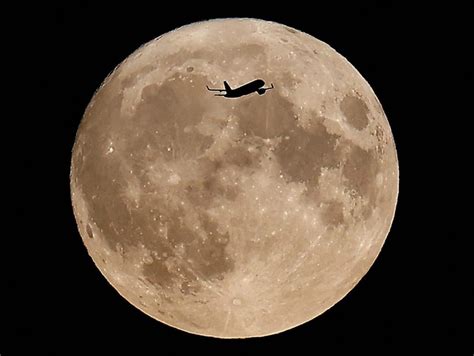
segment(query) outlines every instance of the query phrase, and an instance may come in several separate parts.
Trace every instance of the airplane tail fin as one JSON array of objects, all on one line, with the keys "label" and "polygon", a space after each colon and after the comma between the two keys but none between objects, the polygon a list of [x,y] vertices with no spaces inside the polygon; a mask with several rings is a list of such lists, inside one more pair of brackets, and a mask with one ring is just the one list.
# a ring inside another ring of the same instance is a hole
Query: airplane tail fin
[{"label": "airplane tail fin", "polygon": [[225,82],[224,80],[224,86],[226,91],[228,92],[232,91],[232,89],[226,80]]}]

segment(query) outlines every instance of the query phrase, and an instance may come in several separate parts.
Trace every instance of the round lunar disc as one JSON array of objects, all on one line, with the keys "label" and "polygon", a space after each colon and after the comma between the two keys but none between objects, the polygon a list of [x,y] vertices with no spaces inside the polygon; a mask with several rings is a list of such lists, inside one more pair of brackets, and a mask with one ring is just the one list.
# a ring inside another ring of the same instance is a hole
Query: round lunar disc
[{"label": "round lunar disc", "polygon": [[[94,263],[109,282],[126,300],[148,315],[166,324],[191,333],[224,338],[245,338],[279,333],[315,318],[343,298],[367,272],[380,251],[392,223],[398,194],[398,163],[391,130],[380,103],[368,84],[347,60],[326,44],[307,34],[281,24],[253,19],[221,19],[191,24],[166,34],[146,44],[131,55],[108,76],[89,104],[79,127],[72,154],[71,181],[72,202],[80,234]],[[225,94],[224,80],[234,90],[257,79],[258,88],[269,88],[235,98],[214,95]]]}]

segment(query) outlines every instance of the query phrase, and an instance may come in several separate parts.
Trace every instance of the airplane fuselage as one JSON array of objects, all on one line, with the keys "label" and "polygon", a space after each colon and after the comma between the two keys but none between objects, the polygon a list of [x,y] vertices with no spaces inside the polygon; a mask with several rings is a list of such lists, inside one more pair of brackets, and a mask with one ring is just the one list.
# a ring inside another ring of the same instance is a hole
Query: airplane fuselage
[{"label": "airplane fuselage", "polygon": [[[224,89],[210,88],[207,86],[208,91],[215,92],[219,93],[213,95],[218,96],[229,98],[238,98],[242,96],[250,94],[255,92],[262,96],[266,91],[274,88],[273,84],[272,82],[271,87],[265,87],[265,82],[261,79],[256,79],[237,88],[233,89],[230,86],[227,81],[224,81]],[[222,93],[225,92],[225,94]]]},{"label": "airplane fuselage", "polygon": [[256,92],[258,89],[262,88],[265,84],[264,80],[258,79],[253,81],[252,81],[241,86],[235,89],[233,89],[227,92],[224,96],[230,98],[236,98]]}]

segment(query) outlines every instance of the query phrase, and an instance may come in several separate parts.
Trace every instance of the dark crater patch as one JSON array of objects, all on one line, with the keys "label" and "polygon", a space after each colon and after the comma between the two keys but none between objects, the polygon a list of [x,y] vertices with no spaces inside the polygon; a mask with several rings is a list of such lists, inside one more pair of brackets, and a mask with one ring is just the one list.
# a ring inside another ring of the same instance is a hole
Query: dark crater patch
[{"label": "dark crater patch", "polygon": [[369,120],[367,116],[368,112],[368,108],[365,102],[358,97],[349,95],[344,97],[340,104],[340,108],[350,125],[351,125],[358,130],[361,130],[368,126]]},{"label": "dark crater patch", "polygon": [[239,120],[239,127],[247,134],[257,136],[263,138],[270,138],[282,135],[295,125],[294,121],[293,104],[277,93],[279,92],[275,90],[262,96],[251,96],[241,101],[235,108],[235,113]]},{"label": "dark crater patch", "polygon": [[244,145],[232,147],[226,151],[223,159],[223,163],[238,166],[239,168],[243,168],[256,167],[258,164],[258,153],[254,151],[250,152],[245,144]]},{"label": "dark crater patch", "polygon": [[89,223],[88,225],[87,223],[86,228],[86,232],[89,238],[92,238],[90,239],[94,238],[93,232]]},{"label": "dark crater patch", "polygon": [[[213,222],[204,214],[200,215],[201,228],[206,232],[206,238],[204,239],[184,224],[183,216],[184,212],[173,212],[164,219],[164,224],[167,229],[168,241],[164,242],[164,236],[154,236],[153,238],[158,241],[159,247],[155,247],[157,251],[166,251],[166,257],[159,259],[154,259],[152,263],[143,265],[143,273],[150,283],[156,284],[164,287],[174,285],[177,274],[181,274],[186,282],[181,282],[180,288],[183,294],[190,294],[198,291],[196,284],[194,283],[198,277],[209,280],[216,279],[229,272],[233,269],[233,262],[227,255],[225,249],[229,241],[229,235],[218,232],[217,225]],[[166,264],[166,258],[174,258],[176,267],[180,269],[170,271]],[[185,251],[183,256],[177,256],[174,245],[183,244]]]},{"label": "dark crater patch", "polygon": [[348,188],[355,190],[356,193],[369,201],[365,208],[364,214],[368,214],[373,208],[375,206],[378,194],[378,189],[375,184],[375,179],[377,174],[380,170],[380,164],[375,150],[364,150],[358,146],[352,145],[349,153],[343,167],[343,175],[346,179]]},{"label": "dark crater patch", "polygon": [[292,181],[303,182],[307,183],[308,190],[313,189],[317,184],[321,171],[322,167],[334,168],[340,163],[340,154],[336,147],[337,141],[339,136],[329,133],[323,123],[324,118],[316,118],[311,128],[307,130],[296,126],[289,130],[286,134],[288,138],[284,137],[282,141],[276,148],[275,153],[283,173]]},{"label": "dark crater patch", "polygon": [[343,203],[336,201],[329,201],[323,205],[322,216],[323,222],[327,225],[331,226],[336,227],[344,222],[343,207]]},{"label": "dark crater patch", "polygon": [[193,239],[197,238],[193,231],[188,228],[185,223],[184,218],[185,213],[181,208],[176,211],[170,211],[170,213],[161,223],[165,225],[167,230],[167,234],[169,243],[173,246],[177,245],[181,243],[187,245],[192,243]]},{"label": "dark crater patch", "polygon": [[163,287],[167,287],[173,285],[173,275],[168,269],[164,262],[161,260],[154,259],[152,263],[143,265],[143,276],[149,283]]},{"label": "dark crater patch", "polygon": [[379,167],[378,161],[372,150],[365,150],[353,144],[343,168],[343,174],[346,179],[347,177],[348,186],[352,189],[354,189],[363,196],[367,196],[373,183]]},{"label": "dark crater patch", "polygon": [[[132,151],[144,151],[146,144],[151,144],[158,152],[162,152],[165,158],[179,157],[190,158],[200,154],[212,144],[212,138],[200,134],[195,130],[185,131],[185,127],[191,127],[200,122],[207,109],[207,104],[202,92],[207,82],[203,77],[192,74],[186,75],[181,78],[177,74],[161,85],[152,84],[144,88],[142,92],[142,102],[137,110],[134,120],[134,125],[143,125],[148,128],[142,132],[147,138],[141,137],[133,143]],[[173,155],[167,154],[169,146],[173,146]],[[182,145],[172,145],[179,142],[187,143]],[[190,85],[191,78],[194,85]]]},{"label": "dark crater patch", "polygon": [[217,196],[222,196],[229,200],[235,200],[240,191],[239,187],[230,182],[226,183],[219,179],[219,174],[220,170],[230,164],[235,164],[242,168],[248,166],[256,165],[252,159],[249,152],[240,152],[241,147],[236,147],[229,149],[222,158],[215,161],[204,158],[199,160],[201,168],[203,166],[202,178],[189,182],[184,189],[187,199],[195,206],[201,208],[208,208],[212,203],[213,199]]}]

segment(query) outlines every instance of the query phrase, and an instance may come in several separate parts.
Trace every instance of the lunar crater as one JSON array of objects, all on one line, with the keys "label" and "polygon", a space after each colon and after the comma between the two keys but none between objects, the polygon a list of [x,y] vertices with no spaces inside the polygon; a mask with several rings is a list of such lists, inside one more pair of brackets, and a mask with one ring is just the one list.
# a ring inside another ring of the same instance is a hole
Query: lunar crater
[{"label": "lunar crater", "polygon": [[345,96],[340,104],[340,108],[348,122],[355,128],[359,130],[366,128],[369,123],[368,114],[368,108],[365,102],[356,96],[349,95]]}]

